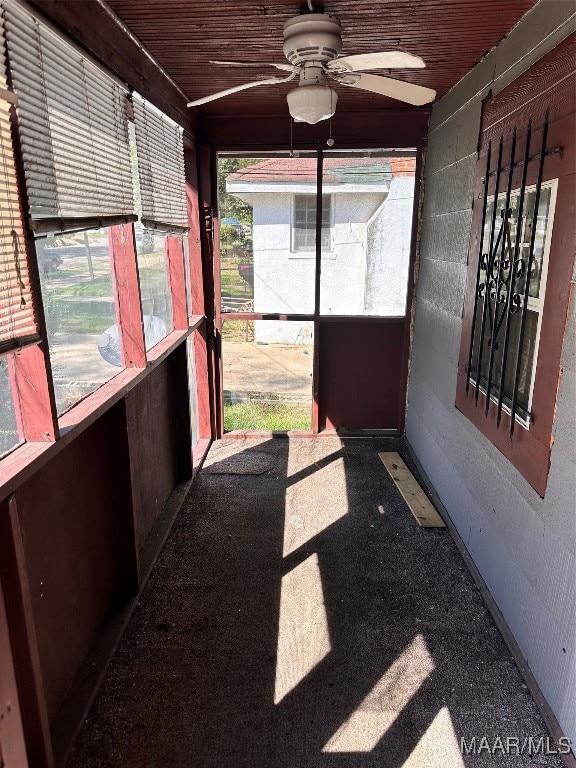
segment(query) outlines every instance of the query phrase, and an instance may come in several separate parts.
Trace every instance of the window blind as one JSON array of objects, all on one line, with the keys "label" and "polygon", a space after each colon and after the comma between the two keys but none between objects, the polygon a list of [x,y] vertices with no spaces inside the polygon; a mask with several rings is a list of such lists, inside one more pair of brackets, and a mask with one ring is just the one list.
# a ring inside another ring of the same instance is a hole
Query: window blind
[{"label": "window blind", "polygon": [[29,206],[30,226],[34,231],[57,231],[103,226],[122,220],[133,220],[134,213],[126,107],[127,90],[49,26],[13,0],[3,0],[9,68],[13,87],[18,96],[18,121]]},{"label": "window blind", "polygon": [[142,205],[142,222],[145,227],[169,230],[184,230],[188,228],[186,205],[183,139],[183,129],[137,94],[133,94],[136,149],[138,164],[138,173]]},{"label": "window blind", "polygon": [[0,354],[39,340],[33,308],[23,225],[21,216],[12,143],[10,119],[10,103],[5,99],[11,96],[6,90],[4,55],[0,52],[0,260]]}]

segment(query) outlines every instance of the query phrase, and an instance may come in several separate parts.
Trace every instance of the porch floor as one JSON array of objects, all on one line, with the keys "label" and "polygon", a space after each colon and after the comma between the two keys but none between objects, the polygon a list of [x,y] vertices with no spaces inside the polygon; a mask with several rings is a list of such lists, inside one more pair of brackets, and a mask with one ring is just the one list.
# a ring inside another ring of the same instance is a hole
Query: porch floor
[{"label": "porch floor", "polygon": [[[515,754],[501,755],[496,739],[547,738],[547,730],[447,530],[419,528],[380,461],[378,450],[405,450],[402,441],[325,439],[226,440],[214,445],[149,580],[69,762],[69,768],[479,768],[563,765],[558,756]],[[477,754],[460,754],[461,737],[470,749],[475,737]],[[497,745],[494,759],[485,749]]]}]

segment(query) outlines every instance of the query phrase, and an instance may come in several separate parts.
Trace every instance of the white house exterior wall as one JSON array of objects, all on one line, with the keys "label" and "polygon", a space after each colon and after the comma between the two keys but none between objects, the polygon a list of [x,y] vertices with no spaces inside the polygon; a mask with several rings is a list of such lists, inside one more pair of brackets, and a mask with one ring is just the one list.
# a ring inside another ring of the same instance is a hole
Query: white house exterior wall
[{"label": "white house exterior wall", "polygon": [[497,93],[574,30],[574,5],[560,0],[541,0],[497,47],[433,108],[425,175],[425,196],[407,417],[407,437],[435,487],[515,637],[539,685],[565,733],[576,744],[576,470],[575,445],[576,318],[573,300],[561,360],[563,370],[558,397],[550,471],[545,499],[540,498],[523,477],[454,406],[471,218],[471,202],[482,99],[490,88]]},{"label": "white house exterior wall", "polygon": [[[374,192],[374,185],[345,184],[325,185],[323,192],[331,195],[331,247],[322,255],[321,274],[321,313],[327,315],[359,315],[370,314],[394,316],[404,315],[413,203],[414,178],[392,178],[389,188]],[[294,194],[313,194],[315,185],[283,184],[228,184],[228,190],[253,207],[254,311],[261,313],[313,314],[314,308],[315,253],[291,250]],[[255,337],[259,343],[310,343],[312,339],[311,323],[300,324],[269,321],[256,322]]]},{"label": "white house exterior wall", "polygon": [[401,316],[405,315],[407,285],[410,253],[412,217],[413,213],[414,177],[399,177],[393,179],[388,197],[381,211],[377,211],[368,226],[366,275],[363,313],[367,315],[394,316]]}]

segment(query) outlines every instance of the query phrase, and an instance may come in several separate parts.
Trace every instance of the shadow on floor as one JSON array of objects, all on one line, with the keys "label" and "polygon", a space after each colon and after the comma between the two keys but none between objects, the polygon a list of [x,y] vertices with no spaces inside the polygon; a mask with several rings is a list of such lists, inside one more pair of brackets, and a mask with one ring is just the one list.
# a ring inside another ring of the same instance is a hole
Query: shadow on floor
[{"label": "shadow on floor", "polygon": [[[179,517],[128,628],[69,763],[70,768],[448,768],[561,766],[558,756],[528,756],[526,739],[546,739],[547,731],[486,608],[446,529],[419,529],[377,456],[379,450],[403,450],[402,441],[321,439],[231,441],[216,444]],[[496,738],[518,738],[526,753],[503,755]],[[461,737],[470,749],[475,737],[477,754],[460,754]],[[485,749],[497,745],[494,758]]]}]

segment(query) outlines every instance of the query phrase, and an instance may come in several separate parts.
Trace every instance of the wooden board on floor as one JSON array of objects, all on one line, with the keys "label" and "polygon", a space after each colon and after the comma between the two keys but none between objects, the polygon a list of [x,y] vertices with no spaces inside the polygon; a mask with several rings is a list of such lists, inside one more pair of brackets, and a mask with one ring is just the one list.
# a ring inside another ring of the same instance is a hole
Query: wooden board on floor
[{"label": "wooden board on floor", "polygon": [[380,452],[379,456],[402,495],[419,525],[423,527],[445,527],[445,524],[409,469],[397,452]]}]

